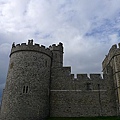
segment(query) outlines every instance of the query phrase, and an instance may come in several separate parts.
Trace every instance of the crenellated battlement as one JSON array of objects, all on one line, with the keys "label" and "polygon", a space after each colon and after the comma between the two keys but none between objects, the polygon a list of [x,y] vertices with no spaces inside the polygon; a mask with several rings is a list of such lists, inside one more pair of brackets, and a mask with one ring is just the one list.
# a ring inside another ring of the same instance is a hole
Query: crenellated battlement
[{"label": "crenellated battlement", "polygon": [[[11,120],[15,120],[19,118],[20,120],[27,119],[31,120],[36,119],[45,119],[48,117],[74,117],[107,116],[115,116],[119,115],[120,111],[119,104],[120,106],[120,55],[120,42],[117,48],[116,44],[112,46],[103,62],[103,74],[94,74],[96,73],[88,74],[78,74],[76,75],[71,73],[71,66],[63,67],[63,44],[59,43],[58,45],[54,44],[47,48],[43,45],[38,44],[33,42],[33,40],[28,40],[28,43],[24,43],[18,44],[13,43],[10,55],[11,56],[9,66],[6,84],[3,94],[2,98],[0,116],[3,120],[8,120],[7,117]],[[18,113],[17,108],[19,111]]]},{"label": "crenellated battlement", "polygon": [[63,44],[60,42],[58,45],[54,44],[51,46],[50,44],[49,48],[50,50],[55,51],[59,51],[63,52]]},{"label": "crenellated battlement", "polygon": [[102,78],[102,74],[77,74],[77,79],[80,80],[103,80],[104,79],[104,75]]},{"label": "crenellated battlement", "polygon": [[34,51],[43,53],[51,57],[52,57],[52,53],[50,49],[45,47],[44,45],[36,44],[37,43],[33,44],[33,40],[28,40],[28,44],[24,43],[14,45],[16,44],[14,43],[13,42],[12,47],[11,51],[10,56],[15,52],[24,51]]},{"label": "crenellated battlement", "polygon": [[96,80],[102,80],[102,78],[101,74],[90,74],[90,79],[94,80],[98,79]]},{"label": "crenellated battlement", "polygon": [[89,79],[88,74],[77,74],[77,79],[82,80],[90,80],[90,77]]}]

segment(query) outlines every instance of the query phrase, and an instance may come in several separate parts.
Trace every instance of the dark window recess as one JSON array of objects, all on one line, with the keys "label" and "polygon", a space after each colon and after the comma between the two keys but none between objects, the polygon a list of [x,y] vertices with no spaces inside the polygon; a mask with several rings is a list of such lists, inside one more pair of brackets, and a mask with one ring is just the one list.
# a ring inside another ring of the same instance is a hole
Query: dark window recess
[{"label": "dark window recess", "polygon": [[28,93],[28,86],[26,86],[26,93]]},{"label": "dark window recess", "polygon": [[23,88],[23,93],[25,93],[25,85]]},{"label": "dark window recess", "polygon": [[98,84],[98,90],[100,90],[100,84]]},{"label": "dark window recess", "polygon": [[47,68],[47,61],[45,61],[45,65]]},{"label": "dark window recess", "polygon": [[28,86],[24,86],[23,89],[23,93],[28,93]]},{"label": "dark window recess", "polygon": [[87,83],[87,87],[86,85],[87,89],[86,87],[87,90],[92,90],[91,87],[91,83]]}]

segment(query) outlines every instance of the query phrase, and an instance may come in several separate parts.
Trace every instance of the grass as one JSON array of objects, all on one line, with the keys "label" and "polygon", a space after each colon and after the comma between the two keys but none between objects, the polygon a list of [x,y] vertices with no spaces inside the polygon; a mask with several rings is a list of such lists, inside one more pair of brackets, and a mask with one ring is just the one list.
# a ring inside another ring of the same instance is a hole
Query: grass
[{"label": "grass", "polygon": [[46,120],[120,120],[120,117],[78,117],[74,118],[70,117],[71,118],[63,117],[57,117],[59,118],[55,117],[57,118],[49,118]]}]

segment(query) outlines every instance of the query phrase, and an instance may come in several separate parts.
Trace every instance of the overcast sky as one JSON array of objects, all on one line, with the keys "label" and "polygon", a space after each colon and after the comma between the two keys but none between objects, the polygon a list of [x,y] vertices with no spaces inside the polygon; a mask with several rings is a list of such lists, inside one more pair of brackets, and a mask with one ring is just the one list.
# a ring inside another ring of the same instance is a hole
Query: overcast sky
[{"label": "overcast sky", "polygon": [[48,46],[54,43],[58,44],[59,42],[63,42],[64,46],[64,66],[72,66],[72,73],[100,73],[102,70],[101,63],[111,46],[111,45],[116,44],[120,42],[120,0],[0,0],[0,96],[5,84],[6,76],[8,67],[10,50],[12,42],[18,43],[27,42],[28,39],[34,39],[34,42],[42,44]]}]

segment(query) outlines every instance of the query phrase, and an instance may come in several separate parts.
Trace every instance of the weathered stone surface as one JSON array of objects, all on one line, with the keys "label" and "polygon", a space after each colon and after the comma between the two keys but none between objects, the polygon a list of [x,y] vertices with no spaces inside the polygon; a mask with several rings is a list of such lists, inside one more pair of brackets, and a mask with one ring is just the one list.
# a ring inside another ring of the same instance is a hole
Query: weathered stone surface
[{"label": "weathered stone surface", "polygon": [[117,106],[120,104],[120,92],[119,88],[120,76],[120,53],[120,49],[115,45],[111,48],[108,54],[102,63],[103,67],[103,77],[99,74],[89,74],[91,75],[83,74],[77,74],[77,78],[74,78],[74,74],[71,74],[71,67],[63,67],[63,46],[61,42],[57,45],[54,44],[48,48],[42,45],[37,44],[33,45],[33,40],[29,40],[28,44],[24,43],[15,45],[15,42],[12,46],[10,57],[10,61],[6,83],[3,93],[1,109],[1,120],[40,120],[44,119],[49,116],[50,117],[70,117],[93,116],[114,116],[118,115],[119,110]]}]

